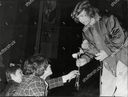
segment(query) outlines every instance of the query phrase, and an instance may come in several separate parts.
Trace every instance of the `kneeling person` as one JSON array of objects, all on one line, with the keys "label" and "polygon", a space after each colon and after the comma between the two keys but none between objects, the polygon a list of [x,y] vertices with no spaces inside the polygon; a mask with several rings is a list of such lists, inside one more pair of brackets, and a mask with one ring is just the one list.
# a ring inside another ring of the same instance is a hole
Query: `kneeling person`
[{"label": "kneeling person", "polygon": [[32,57],[25,61],[24,68],[24,72],[25,76],[24,79],[20,85],[19,89],[17,89],[17,92],[13,95],[16,96],[47,96],[48,92],[47,88],[48,89],[51,89],[56,87],[63,86],[67,81],[72,79],[76,77],[79,73],[77,70],[72,71],[68,74],[57,78],[49,79],[51,80],[46,80],[47,77],[51,75],[52,75],[52,71],[50,66],[51,66],[48,62],[48,60],[43,57],[39,55],[35,55],[37,56],[32,56]]}]

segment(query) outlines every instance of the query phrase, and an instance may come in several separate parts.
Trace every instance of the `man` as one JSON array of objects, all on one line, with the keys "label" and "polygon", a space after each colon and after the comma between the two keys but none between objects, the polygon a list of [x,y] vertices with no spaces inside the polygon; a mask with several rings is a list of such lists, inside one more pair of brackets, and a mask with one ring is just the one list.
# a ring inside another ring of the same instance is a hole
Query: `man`
[{"label": "man", "polygon": [[117,18],[112,15],[108,17],[106,16],[101,18],[98,13],[98,9],[95,8],[86,0],[85,1],[79,2],[76,6],[74,10],[71,15],[72,18],[77,22],[79,22],[83,24],[84,26],[82,36],[83,34],[83,43],[81,44],[81,48],[79,53],[74,54],[74,57],[77,57],[76,54],[80,56],[80,58],[76,60],[76,65],[79,67],[83,66],[89,62],[93,58],[102,62],[103,62],[103,66],[101,78],[100,87],[100,96],[124,96],[128,97],[128,72],[128,60],[127,62],[128,56],[128,40],[123,31],[117,19]]},{"label": "man", "polygon": [[25,75],[23,80],[20,84],[20,85],[17,90],[13,96],[47,96],[48,92],[47,88],[51,89],[57,87],[61,86],[68,81],[69,81],[74,78],[75,78],[77,74],[78,74],[80,73],[76,70],[72,71],[68,74],[66,75],[61,76],[63,77],[54,78],[56,79],[46,80],[46,78],[52,74],[51,68],[49,63],[47,62],[49,61],[40,55],[35,55],[33,56],[26,61],[25,60],[24,69],[24,73]]}]

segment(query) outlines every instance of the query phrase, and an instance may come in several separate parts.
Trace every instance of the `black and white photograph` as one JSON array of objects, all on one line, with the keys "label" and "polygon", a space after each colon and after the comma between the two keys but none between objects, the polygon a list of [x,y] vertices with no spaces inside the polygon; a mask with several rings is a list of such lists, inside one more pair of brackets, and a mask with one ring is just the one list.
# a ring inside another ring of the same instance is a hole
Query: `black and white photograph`
[{"label": "black and white photograph", "polygon": [[128,97],[128,0],[0,0],[0,97],[10,96],[11,97],[16,96],[16,97],[20,96],[41,97]]}]

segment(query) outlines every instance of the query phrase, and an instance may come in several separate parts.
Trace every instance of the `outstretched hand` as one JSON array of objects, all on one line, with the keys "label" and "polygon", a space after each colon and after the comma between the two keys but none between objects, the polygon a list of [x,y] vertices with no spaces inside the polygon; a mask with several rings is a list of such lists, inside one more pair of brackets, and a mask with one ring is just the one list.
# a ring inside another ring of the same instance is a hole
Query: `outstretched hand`
[{"label": "outstretched hand", "polygon": [[78,75],[80,75],[79,71],[78,70],[74,70],[72,71],[66,75],[62,77],[63,79],[63,81],[64,83],[68,81],[70,82],[70,80],[74,78]]}]

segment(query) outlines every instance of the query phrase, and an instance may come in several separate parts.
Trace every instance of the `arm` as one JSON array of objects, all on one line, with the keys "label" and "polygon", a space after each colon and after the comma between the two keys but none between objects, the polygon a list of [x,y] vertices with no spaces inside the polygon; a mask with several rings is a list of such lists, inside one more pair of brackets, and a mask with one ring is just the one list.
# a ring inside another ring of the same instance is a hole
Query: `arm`
[{"label": "arm", "polygon": [[55,78],[47,81],[47,82],[49,85],[49,89],[55,88],[56,87],[63,86],[65,82],[66,83],[68,81],[69,81],[74,78],[78,75],[79,75],[79,71],[78,70],[74,70],[68,73],[69,74],[64,75],[61,77]]},{"label": "arm", "polygon": [[[91,42],[91,40],[89,38],[87,38],[88,35],[84,35],[91,32],[85,32],[85,33],[83,33],[83,38],[84,39],[81,45],[81,49],[80,49],[80,52],[83,52],[81,53],[80,58],[77,58],[76,64],[78,68],[79,66],[84,66],[86,64],[89,63],[91,59],[93,58],[98,51],[97,47],[95,45],[93,42]],[[87,31],[87,30],[86,30]],[[82,50],[82,51],[81,51]]]},{"label": "arm", "polygon": [[56,87],[63,86],[64,85],[62,77],[57,77],[59,78],[55,78],[48,80],[47,79],[48,86],[49,84],[49,89],[56,88]]},{"label": "arm", "polygon": [[105,23],[106,21],[107,34],[106,39],[106,43],[109,48],[111,51],[112,52],[116,51],[115,50],[120,48],[124,42],[125,38],[125,36],[123,30],[120,25],[120,23],[119,23],[117,18],[112,15],[107,19],[106,19]]},{"label": "arm", "polygon": [[[88,28],[89,29],[83,29],[82,38],[83,36],[83,41],[81,45],[81,49],[82,48],[84,53],[81,57],[81,58],[85,58],[87,62],[87,63],[91,61],[90,60],[95,56],[95,54],[99,52],[99,49],[97,48],[95,43],[94,43],[92,34],[90,33],[93,33],[89,31],[92,31]],[[85,26],[85,28],[86,28],[86,27]]]},{"label": "arm", "polygon": [[[111,52],[108,53],[107,51],[107,54],[110,55],[113,53],[123,45],[125,40],[125,35],[121,26],[117,18],[112,15],[108,18],[106,18],[105,22],[107,30],[107,34],[105,38],[106,38],[105,41],[105,42],[107,46]],[[114,58],[116,56],[112,56],[108,57],[105,61],[109,61],[108,62]]]},{"label": "arm", "polygon": [[[93,55],[87,52],[91,51],[92,54],[93,49],[92,45],[91,45],[89,40],[87,36],[89,36],[88,33],[90,33],[89,30],[86,30],[86,32],[83,28],[82,38],[83,37],[83,43],[81,45],[82,49],[83,47],[84,55],[81,56],[81,58],[85,58],[88,64],[89,61],[90,63],[90,61],[93,57]],[[87,44],[86,43],[84,43],[85,40],[87,40]],[[87,47],[87,48],[84,47],[86,46]],[[87,46],[85,45],[87,45],[89,46]],[[87,49],[87,50],[86,51],[86,49]]]}]

